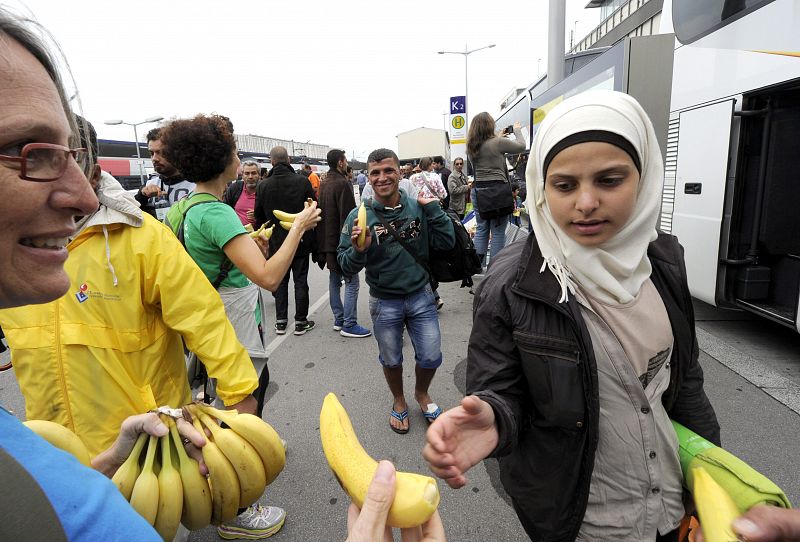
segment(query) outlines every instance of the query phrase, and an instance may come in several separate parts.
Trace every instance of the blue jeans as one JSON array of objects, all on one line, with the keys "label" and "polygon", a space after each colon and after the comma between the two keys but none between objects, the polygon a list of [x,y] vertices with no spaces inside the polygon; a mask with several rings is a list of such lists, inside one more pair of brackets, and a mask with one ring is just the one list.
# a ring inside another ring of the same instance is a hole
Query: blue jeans
[{"label": "blue jeans", "polygon": [[425,369],[436,369],[442,364],[441,337],[437,311],[431,286],[427,285],[421,290],[399,299],[381,299],[370,296],[369,304],[373,325],[373,332],[379,347],[379,361],[382,366],[393,369],[403,364],[403,339],[404,327],[407,329],[415,352],[415,359],[418,366]]},{"label": "blue jeans", "polygon": [[[360,281],[358,275],[347,277],[333,270],[329,270],[329,296],[331,309],[334,316],[334,321],[335,325],[340,325],[347,329],[357,324],[357,303],[360,286]],[[341,293],[341,283],[343,279],[345,283],[344,305],[342,302]]]},{"label": "blue jeans", "polygon": [[489,239],[489,235],[491,231],[491,247],[490,260],[494,259],[495,255],[505,246],[505,241],[506,227],[508,223],[508,216],[503,216],[490,219],[482,219],[477,205],[476,188],[471,189],[471,199],[475,213],[477,227],[473,241],[477,254],[482,255],[486,255]]}]

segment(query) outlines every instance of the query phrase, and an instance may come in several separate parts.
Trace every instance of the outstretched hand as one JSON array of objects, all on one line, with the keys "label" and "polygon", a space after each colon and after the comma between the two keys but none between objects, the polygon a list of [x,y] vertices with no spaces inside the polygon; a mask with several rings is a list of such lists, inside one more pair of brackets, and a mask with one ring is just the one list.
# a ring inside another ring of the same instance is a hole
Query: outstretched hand
[{"label": "outstretched hand", "polygon": [[[784,509],[772,506],[760,505],[754,507],[733,522],[733,531],[743,540],[750,542],[800,542],[800,511]],[[695,540],[697,542],[704,542],[703,532],[699,532]]]},{"label": "outstretched hand", "polygon": [[[360,511],[356,505],[351,503],[348,512],[348,536],[346,542],[393,542],[391,528],[386,525],[388,514],[395,496],[396,484],[396,472],[392,463],[388,461],[380,461]],[[406,542],[446,542],[444,530],[438,511],[435,511],[432,517],[424,524],[418,527],[401,529],[401,541]]]},{"label": "outstretched hand", "polygon": [[459,488],[465,485],[467,480],[465,474],[473,466],[487,457],[497,445],[499,438],[493,409],[489,404],[475,396],[468,396],[463,398],[460,405],[441,414],[428,430],[426,436],[427,443],[424,447],[422,454],[434,474],[445,481],[451,488]]}]

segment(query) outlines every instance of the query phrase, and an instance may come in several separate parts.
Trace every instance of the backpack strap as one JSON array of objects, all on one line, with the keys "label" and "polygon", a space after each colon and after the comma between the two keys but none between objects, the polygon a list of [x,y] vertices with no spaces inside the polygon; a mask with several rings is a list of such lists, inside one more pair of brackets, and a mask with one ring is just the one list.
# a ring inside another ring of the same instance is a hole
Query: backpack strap
[{"label": "backpack strap", "polygon": [[[179,230],[177,233],[178,238],[185,249],[185,224],[188,211],[195,206],[208,203],[224,203],[215,198],[212,200],[207,200],[197,201],[188,205],[182,214],[182,218]],[[226,256],[221,263],[218,274],[212,284],[215,290],[219,289],[220,285],[227,277],[233,266],[233,262],[229,260]]]},{"label": "backpack strap", "polygon": [[438,288],[434,284],[434,279],[430,267],[416,252],[399,234],[396,230],[386,219],[384,215],[373,206],[371,205],[372,210],[387,230],[394,238],[414,259],[425,271],[429,278],[429,282],[434,290]]}]

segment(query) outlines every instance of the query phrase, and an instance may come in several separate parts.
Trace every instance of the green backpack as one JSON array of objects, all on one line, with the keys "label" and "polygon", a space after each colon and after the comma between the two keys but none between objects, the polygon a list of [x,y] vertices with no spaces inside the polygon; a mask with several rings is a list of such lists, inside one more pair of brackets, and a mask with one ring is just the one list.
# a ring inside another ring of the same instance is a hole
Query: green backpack
[{"label": "green backpack", "polygon": [[[209,203],[224,203],[214,196],[206,193],[194,193],[173,204],[167,213],[164,222],[175,234],[185,249],[185,231],[184,226],[186,215],[191,208],[197,205]],[[212,283],[213,287],[217,290],[234,265],[226,256],[221,264],[219,274]]]}]

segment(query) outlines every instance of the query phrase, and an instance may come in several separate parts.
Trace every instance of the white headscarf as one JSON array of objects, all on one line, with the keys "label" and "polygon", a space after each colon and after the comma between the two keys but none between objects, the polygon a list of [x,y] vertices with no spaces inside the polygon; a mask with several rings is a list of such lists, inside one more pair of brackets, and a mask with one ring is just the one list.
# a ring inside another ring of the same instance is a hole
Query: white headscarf
[{"label": "white headscarf", "polygon": [[[534,138],[526,172],[528,203],[533,230],[545,261],[541,270],[550,269],[562,286],[560,302],[568,300],[568,292],[575,292],[576,286],[589,295],[608,304],[624,304],[633,300],[651,273],[651,266],[646,253],[648,244],[657,238],[656,225],[659,216],[663,178],[662,157],[653,126],[646,113],[637,101],[624,93],[603,90],[585,92],[561,102],[546,115]],[[585,247],[570,238],[554,221],[545,197],[543,170],[544,161],[551,149],[568,136],[591,130],[600,130],[617,134],[629,141],[637,152],[641,165],[641,171],[635,210],[627,223],[614,237],[598,247]]]}]

